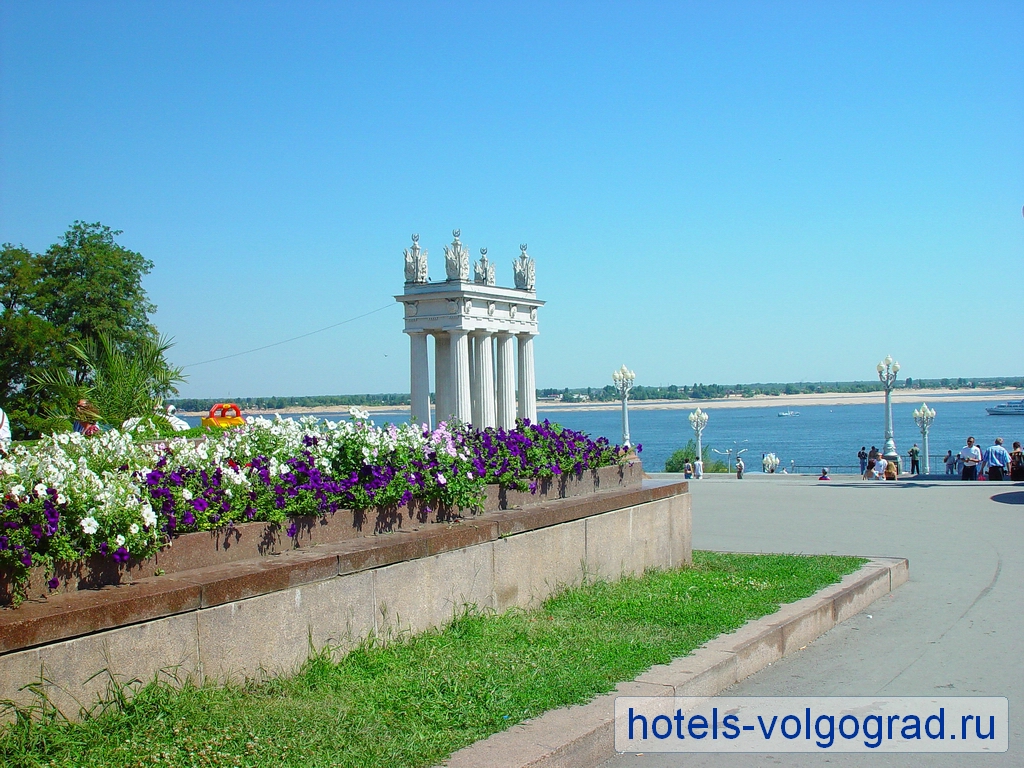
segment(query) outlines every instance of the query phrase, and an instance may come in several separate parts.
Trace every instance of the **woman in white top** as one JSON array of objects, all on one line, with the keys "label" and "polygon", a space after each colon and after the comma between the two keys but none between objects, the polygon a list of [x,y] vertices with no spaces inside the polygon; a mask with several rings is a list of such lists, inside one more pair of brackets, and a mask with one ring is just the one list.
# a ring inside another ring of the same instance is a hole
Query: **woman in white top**
[{"label": "woman in white top", "polygon": [[6,453],[9,451],[12,437],[9,420],[5,412],[0,407],[0,453]]}]

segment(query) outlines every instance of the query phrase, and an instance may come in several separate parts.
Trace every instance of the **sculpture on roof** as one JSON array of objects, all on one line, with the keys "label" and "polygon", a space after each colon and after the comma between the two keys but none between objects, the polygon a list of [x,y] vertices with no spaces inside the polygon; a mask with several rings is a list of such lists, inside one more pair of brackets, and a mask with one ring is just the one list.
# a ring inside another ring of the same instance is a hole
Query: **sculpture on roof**
[{"label": "sculpture on roof", "polygon": [[404,250],[405,266],[405,279],[406,283],[426,283],[428,278],[427,261],[427,257],[428,253],[425,249],[421,251],[419,244],[419,234],[412,234],[412,248]]},{"label": "sculpture on roof", "polygon": [[493,286],[496,284],[495,273],[495,266],[487,258],[487,248],[480,248],[481,258],[474,268],[474,283]]},{"label": "sculpture on roof", "polygon": [[447,279],[469,282],[470,260],[468,252],[459,239],[461,230],[455,229],[453,233],[453,243],[449,246],[445,246],[446,268]]},{"label": "sculpture on roof", "polygon": [[516,289],[535,291],[535,260],[527,255],[527,244],[520,244],[521,253],[518,259],[513,261],[513,268]]}]

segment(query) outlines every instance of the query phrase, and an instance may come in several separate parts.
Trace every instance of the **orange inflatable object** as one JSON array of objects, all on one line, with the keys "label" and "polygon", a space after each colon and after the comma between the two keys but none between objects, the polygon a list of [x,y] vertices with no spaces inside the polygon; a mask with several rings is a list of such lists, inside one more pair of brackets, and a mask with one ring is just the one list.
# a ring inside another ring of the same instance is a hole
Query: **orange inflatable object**
[{"label": "orange inflatable object", "polygon": [[[203,417],[200,424],[204,427],[230,427],[243,425],[245,421],[238,405],[234,403],[217,403],[210,409],[208,417]],[[234,415],[229,415],[232,411]]]}]

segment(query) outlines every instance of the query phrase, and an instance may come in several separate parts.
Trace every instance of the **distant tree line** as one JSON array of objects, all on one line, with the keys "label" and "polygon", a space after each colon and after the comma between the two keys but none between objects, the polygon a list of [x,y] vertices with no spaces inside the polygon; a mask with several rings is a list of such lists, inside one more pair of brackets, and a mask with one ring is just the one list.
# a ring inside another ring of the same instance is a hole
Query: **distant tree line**
[{"label": "distant tree line", "polygon": [[268,397],[222,398],[217,399],[201,398],[177,398],[166,401],[183,411],[207,411],[217,403],[234,402],[244,410],[274,410],[292,407],[308,407],[317,408],[361,406],[406,406],[410,404],[410,395],[401,393],[331,395],[288,397],[272,396]]},{"label": "distant tree line", "polygon": [[[691,385],[648,386],[636,385],[630,393],[630,400],[704,400],[731,396],[780,395],[831,393],[857,393],[881,391],[882,385],[877,381],[829,382],[763,383],[726,385],[695,383]],[[272,410],[293,407],[319,408],[361,406],[409,406],[410,399],[409,393],[381,393],[375,394],[332,395],[288,397],[277,396],[232,398],[177,398],[166,401],[185,411],[206,411],[219,402],[235,402],[244,410]],[[963,379],[908,379],[897,383],[898,388],[926,389],[949,388],[1024,387],[1024,376]],[[609,402],[618,400],[618,393],[611,384],[601,388],[546,388],[536,390],[539,398],[551,398],[561,395],[563,402],[585,401]]]},{"label": "distant tree line", "polygon": [[[752,397],[758,395],[778,396],[778,395],[875,392],[883,389],[881,381],[761,383],[726,385],[695,383],[691,385],[646,386],[635,385],[630,393],[630,400],[699,400],[721,398],[731,396]],[[1015,387],[1024,387],[1024,376],[1009,377],[920,379],[910,378],[897,382],[897,388],[913,389]],[[610,384],[600,388],[551,388],[538,390],[538,396],[548,398],[561,395],[563,401],[569,402],[586,398],[591,401],[604,402],[619,400],[619,395],[614,386]]]}]

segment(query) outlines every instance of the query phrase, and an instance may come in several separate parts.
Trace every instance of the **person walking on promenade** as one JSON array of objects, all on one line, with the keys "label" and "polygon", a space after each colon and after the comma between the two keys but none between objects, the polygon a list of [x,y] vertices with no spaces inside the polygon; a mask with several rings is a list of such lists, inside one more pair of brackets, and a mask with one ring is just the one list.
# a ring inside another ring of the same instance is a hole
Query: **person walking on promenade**
[{"label": "person walking on promenade", "polygon": [[1011,459],[1010,455],[1003,446],[1003,439],[1000,437],[996,437],[993,445],[985,450],[983,458],[983,462],[987,469],[988,480],[993,481],[1002,481],[1009,466]]},{"label": "person walking on promenade", "polygon": [[911,474],[918,475],[920,474],[920,449],[916,443],[914,443],[908,454],[911,460],[911,468],[910,470]]},{"label": "person walking on promenade", "polygon": [[947,475],[951,475],[955,474],[956,458],[951,450],[948,450],[947,454],[943,462],[945,466]]},{"label": "person walking on promenade", "polygon": [[688,480],[692,479],[693,473],[693,468],[691,462],[687,458],[684,468],[684,478]]},{"label": "person walking on promenade", "polygon": [[864,445],[860,450],[857,455],[860,465],[860,471],[862,476],[866,473],[868,457],[868,454]]},{"label": "person walking on promenade", "polygon": [[961,479],[964,481],[973,481],[977,479],[977,468],[982,460],[982,454],[980,448],[976,445],[973,436],[967,437],[967,444],[961,449],[959,457],[962,463],[962,468]]},{"label": "person walking on promenade", "polygon": [[703,473],[703,463],[701,457],[697,457],[693,465],[694,474],[694,478],[698,480],[702,479]]},{"label": "person walking on promenade", "polygon": [[1024,451],[1019,441],[1014,441],[1013,445],[1013,449],[1010,454],[1010,480],[1015,482],[1024,481]]},{"label": "person walking on promenade", "polygon": [[742,459],[738,457],[736,463],[737,479],[743,479],[743,474],[745,467],[744,463]]}]

